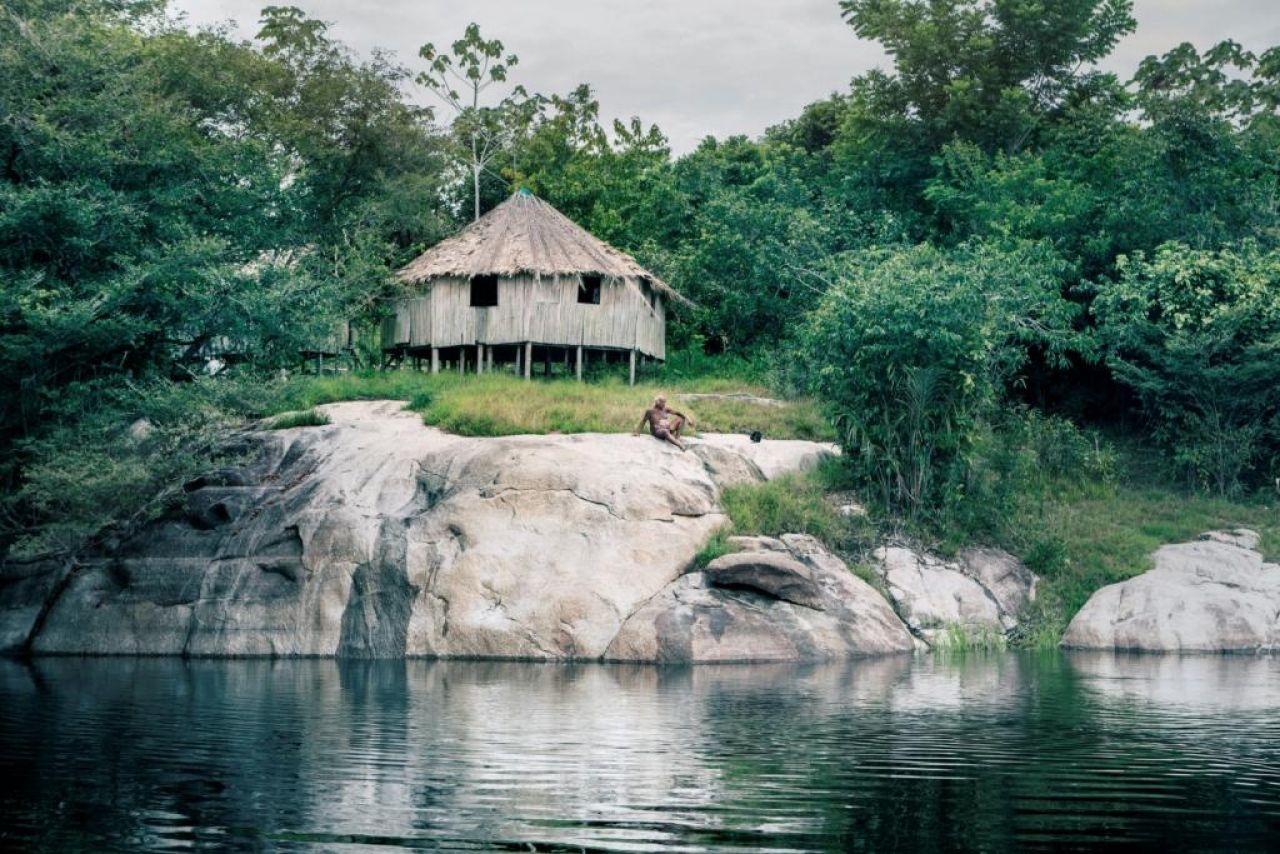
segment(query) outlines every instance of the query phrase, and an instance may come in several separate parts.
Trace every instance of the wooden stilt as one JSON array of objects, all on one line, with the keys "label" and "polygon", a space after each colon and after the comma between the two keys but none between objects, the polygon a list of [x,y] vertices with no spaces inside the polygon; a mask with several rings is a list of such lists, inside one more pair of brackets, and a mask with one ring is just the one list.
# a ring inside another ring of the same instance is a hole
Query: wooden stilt
[{"label": "wooden stilt", "polygon": [[485,346],[482,344],[476,344],[476,371],[477,375],[483,374],[485,366]]},{"label": "wooden stilt", "polygon": [[532,342],[526,342],[524,346],[523,367],[524,379],[531,379],[532,348],[533,348]]},{"label": "wooden stilt", "polygon": [[582,346],[578,345],[576,349],[575,370],[577,380],[582,382],[583,376],[583,359],[584,351]]},{"label": "wooden stilt", "polygon": [[629,350],[629,384],[634,387],[636,380],[636,349]]},{"label": "wooden stilt", "polygon": [[439,348],[435,347],[431,347],[431,373],[434,375],[439,373],[440,367]]}]

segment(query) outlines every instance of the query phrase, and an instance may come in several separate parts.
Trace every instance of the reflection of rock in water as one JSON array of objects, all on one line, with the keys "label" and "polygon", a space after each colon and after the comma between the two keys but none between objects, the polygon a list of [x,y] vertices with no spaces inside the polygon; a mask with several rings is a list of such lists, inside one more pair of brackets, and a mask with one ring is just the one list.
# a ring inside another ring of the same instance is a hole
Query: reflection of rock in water
[{"label": "reflection of rock in water", "polygon": [[1137,700],[1166,708],[1205,711],[1244,711],[1280,708],[1280,659],[1268,656],[1159,655],[1077,651],[1069,653],[1067,660],[1089,689],[1107,698]]},{"label": "reflection of rock in water", "polygon": [[914,850],[1109,846],[1263,850],[1273,841],[1280,807],[1280,672],[1273,660],[1053,655],[898,656],[815,665],[652,667],[491,662],[227,661],[40,659],[32,665],[0,662],[0,798],[10,847],[51,850],[120,850],[173,845],[233,849],[373,847],[683,849]]}]

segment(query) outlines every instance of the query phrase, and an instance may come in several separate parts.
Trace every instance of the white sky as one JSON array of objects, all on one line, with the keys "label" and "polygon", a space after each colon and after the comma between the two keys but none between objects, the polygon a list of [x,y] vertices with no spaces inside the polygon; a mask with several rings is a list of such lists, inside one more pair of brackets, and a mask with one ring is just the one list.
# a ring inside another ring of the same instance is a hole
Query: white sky
[{"label": "white sky", "polygon": [[[660,126],[677,154],[691,150],[704,135],[761,134],[768,126],[797,115],[804,105],[841,89],[857,74],[888,63],[876,44],[860,41],[840,18],[836,0],[174,0],[193,25],[236,21],[236,32],[247,38],[256,32],[259,9],[268,4],[295,5],[332,25],[331,34],[364,55],[375,46],[388,49],[410,68],[419,67],[417,48],[426,41],[445,46],[460,36],[467,23],[475,20],[486,38],[499,38],[521,59],[511,78],[533,92],[564,93],[583,81],[593,86],[605,120],[635,116]],[[1105,66],[1128,79],[1142,58],[1188,40],[1200,48],[1231,37],[1253,51],[1280,44],[1280,0],[1135,0],[1138,31],[1123,41]],[[416,98],[429,103],[432,96],[415,85]]]}]

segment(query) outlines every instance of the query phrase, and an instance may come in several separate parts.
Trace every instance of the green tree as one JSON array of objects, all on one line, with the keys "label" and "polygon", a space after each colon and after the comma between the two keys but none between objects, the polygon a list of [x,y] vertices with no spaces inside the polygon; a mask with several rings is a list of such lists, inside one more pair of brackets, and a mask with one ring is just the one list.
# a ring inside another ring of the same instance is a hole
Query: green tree
[{"label": "green tree", "polygon": [[509,70],[519,62],[515,54],[505,54],[501,40],[484,40],[477,24],[471,23],[466,28],[462,38],[453,42],[448,53],[438,51],[432,43],[425,43],[418,53],[430,65],[415,78],[455,111],[453,130],[465,154],[472,181],[474,219],[480,219],[481,174],[502,151],[513,130],[513,122],[519,124],[525,114],[519,105],[526,94],[521,88],[494,107],[481,106],[481,94],[494,84],[506,81]]},{"label": "green tree", "polygon": [[[1116,278],[1100,282],[1092,306],[1097,336],[1108,365],[1120,381],[1134,390],[1152,423],[1154,436],[1168,447],[1199,485],[1224,495],[1240,489],[1269,457],[1280,450],[1280,250],[1265,251],[1248,241],[1238,247],[1209,251],[1170,242],[1149,256],[1141,253],[1119,259]],[[1261,466],[1267,475],[1274,466]]]},{"label": "green tree", "polygon": [[846,19],[860,37],[879,41],[894,60],[894,74],[869,74],[858,88],[860,95],[875,106],[877,115],[918,121],[934,149],[954,138],[977,142],[988,150],[1019,151],[1029,140],[1044,120],[1070,102],[1085,96],[1104,78],[1093,66],[1108,55],[1120,38],[1135,29],[1131,0],[1063,0],[1047,4],[1038,0],[842,0],[840,5]]},{"label": "green tree", "polygon": [[1072,325],[1079,309],[1061,297],[1061,283],[1069,268],[1046,244],[1020,244],[1007,249],[977,243],[946,252],[926,245],[852,253],[839,280],[824,296],[805,327],[802,354],[810,367],[812,388],[829,405],[851,465],[877,492],[886,507],[923,518],[962,497],[975,445],[1034,346],[1060,358],[1073,344]]},{"label": "green tree", "polygon": [[439,236],[445,217],[424,213],[392,225],[401,183],[422,193],[416,204],[439,196],[440,150],[420,111],[404,104],[398,88],[406,73],[381,58],[359,63],[296,9],[271,7],[264,12],[263,46],[233,41],[218,31],[187,32],[165,17],[163,3],[66,3],[59,0],[23,0],[0,11],[0,180],[0,456],[8,521],[0,521],[0,550],[12,532],[38,522],[40,504],[32,500],[37,457],[56,448],[44,440],[81,417],[96,400],[121,400],[120,390],[174,375],[190,380],[195,358],[215,351],[251,370],[294,364],[299,349],[326,339],[336,322],[359,315],[390,287],[389,265],[412,244]]}]

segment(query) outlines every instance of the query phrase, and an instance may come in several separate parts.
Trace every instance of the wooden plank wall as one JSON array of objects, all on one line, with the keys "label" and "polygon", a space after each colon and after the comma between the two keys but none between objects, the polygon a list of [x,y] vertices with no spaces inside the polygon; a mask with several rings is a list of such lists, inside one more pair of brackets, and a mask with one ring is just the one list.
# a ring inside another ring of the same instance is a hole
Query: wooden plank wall
[{"label": "wooden plank wall", "polygon": [[636,349],[649,356],[665,359],[665,300],[646,282],[638,279],[609,278],[602,281],[600,305],[577,303],[579,276],[524,276],[498,280],[498,306],[471,308],[469,280],[450,278],[435,279],[424,295],[396,302],[396,314],[383,322],[383,346],[442,347],[481,344],[516,344],[529,341],[542,345],[601,348]]}]

